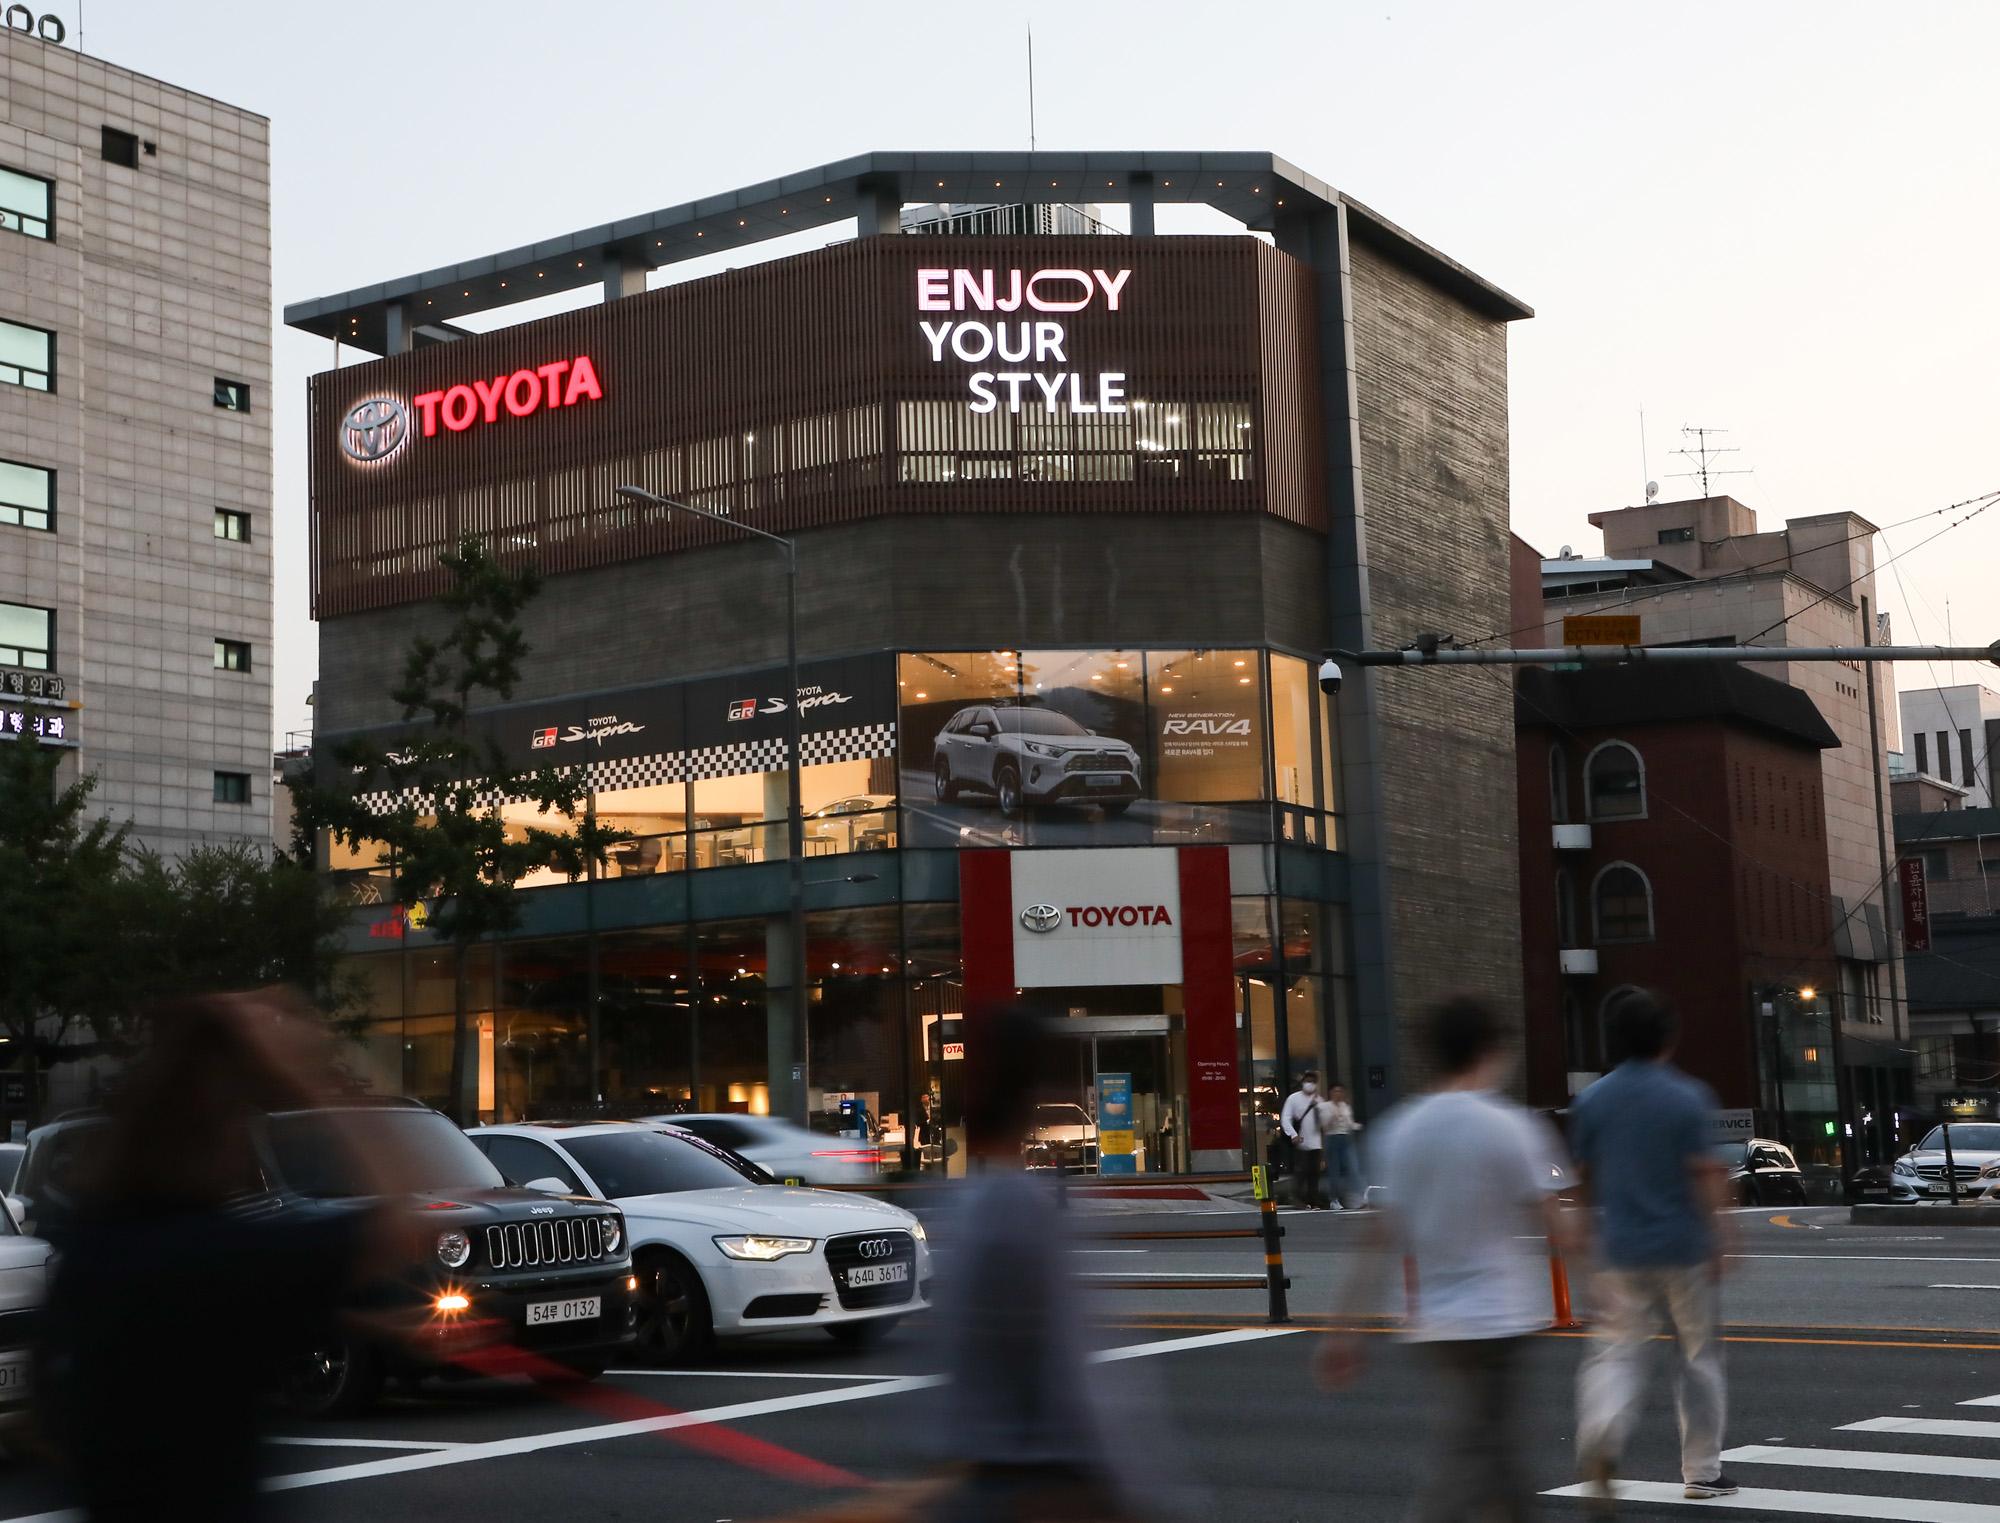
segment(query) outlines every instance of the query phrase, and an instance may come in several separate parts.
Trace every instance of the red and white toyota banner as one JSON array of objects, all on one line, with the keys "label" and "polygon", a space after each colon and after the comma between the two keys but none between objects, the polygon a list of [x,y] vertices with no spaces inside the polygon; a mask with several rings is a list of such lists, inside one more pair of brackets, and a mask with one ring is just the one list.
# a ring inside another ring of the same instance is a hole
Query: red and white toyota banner
[{"label": "red and white toyota banner", "polygon": [[967,1011],[1007,1002],[1034,988],[1144,984],[1181,985],[1188,1068],[1189,1146],[1196,1151],[1241,1148],[1234,970],[1227,847],[965,850],[960,853],[962,947]]}]

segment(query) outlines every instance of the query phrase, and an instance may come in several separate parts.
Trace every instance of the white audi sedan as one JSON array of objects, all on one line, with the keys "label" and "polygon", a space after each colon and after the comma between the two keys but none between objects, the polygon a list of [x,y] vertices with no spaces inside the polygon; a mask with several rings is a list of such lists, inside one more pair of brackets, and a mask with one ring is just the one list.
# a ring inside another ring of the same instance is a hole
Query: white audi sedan
[{"label": "white audi sedan", "polygon": [[47,1296],[53,1251],[47,1242],[23,1234],[11,1207],[0,1199],[0,1430],[17,1424],[26,1418],[32,1394],[36,1324]]},{"label": "white audi sedan", "polygon": [[512,1185],[614,1201],[624,1213],[639,1287],[639,1356],[658,1362],[686,1362],[707,1354],[716,1336],[819,1327],[842,1343],[867,1344],[885,1336],[903,1316],[927,1308],[931,1263],[924,1226],[911,1213],[863,1196],[783,1186],[757,1166],[684,1131],[648,1123],[500,1124],[472,1129],[468,1134]]}]

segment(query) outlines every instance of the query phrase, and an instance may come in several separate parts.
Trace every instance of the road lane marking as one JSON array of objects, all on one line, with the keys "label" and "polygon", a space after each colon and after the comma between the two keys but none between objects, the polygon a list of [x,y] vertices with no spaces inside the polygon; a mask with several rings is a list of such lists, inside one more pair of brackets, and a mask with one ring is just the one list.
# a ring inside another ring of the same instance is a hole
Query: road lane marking
[{"label": "road lane marking", "polygon": [[1721,1455],[1722,1461],[1746,1464],[1776,1464],[1816,1468],[1991,1479],[2000,1478],[2000,1460],[1955,1456],[1891,1452],[1839,1450],[1775,1445],[1752,1445],[1728,1450]]},{"label": "road lane marking", "polygon": [[1994,1395],[1970,1399],[1956,1403],[1960,1405],[1981,1407],[1992,1406],[2000,1406],[2000,1395]]},{"label": "road lane marking", "polygon": [[1732,1259],[1763,1260],[1850,1261],[1927,1263],[2000,1263],[2000,1258],[1989,1257],[1861,1255],[1822,1253],[1738,1253],[1724,1256]]},{"label": "road lane marking", "polygon": [[744,1419],[913,1391],[944,1384],[944,1376],[924,1376],[739,1403],[689,1412],[668,1414],[472,1444],[451,1450],[405,1455],[268,1478],[264,1483],[265,1490],[282,1491],[413,1472],[639,1435],[722,1424]]},{"label": "road lane marking", "polygon": [[1947,1282],[1930,1284],[1925,1288],[1938,1289],[1967,1290],[2000,1290],[2000,1284],[1988,1283],[1958,1283]]},{"label": "road lane marking", "polygon": [[2000,1439],[2000,1422],[1929,1418],[1879,1417],[1839,1426],[1835,1431],[1886,1432],[1971,1438]]},{"label": "road lane marking", "polygon": [[890,1375],[821,1372],[784,1372],[650,1367],[637,1369],[610,1369],[603,1372],[608,1375],[676,1378],[680,1377],[740,1379],[823,1380],[853,1382],[882,1382],[921,1377]]},{"label": "road lane marking", "polygon": [[[1724,1498],[1692,1500],[1685,1497],[1682,1483],[1615,1481],[1612,1488],[1620,1501],[1681,1505],[1711,1509],[1737,1509],[1873,1519],[1895,1520],[1899,1523],[2000,1523],[2000,1506],[1909,1498],[1750,1488]],[[1542,1492],[1543,1496],[1585,1498],[1588,1487],[1580,1483]]]},{"label": "road lane marking", "polygon": [[1106,1363],[1190,1350],[1263,1340],[1305,1331],[1305,1328],[1285,1326],[1238,1329],[1189,1338],[1160,1340],[1093,1352],[1090,1357],[1092,1363]]},{"label": "road lane marking", "polygon": [[408,1451],[429,1450],[442,1451],[468,1447],[467,1442],[458,1442],[273,1435],[265,1435],[264,1442],[275,1445],[353,1449],[383,1449]]},{"label": "road lane marking", "polygon": [[88,1523],[86,1511],[79,1509],[63,1509],[31,1515],[26,1515],[0,1520],[0,1523]]}]

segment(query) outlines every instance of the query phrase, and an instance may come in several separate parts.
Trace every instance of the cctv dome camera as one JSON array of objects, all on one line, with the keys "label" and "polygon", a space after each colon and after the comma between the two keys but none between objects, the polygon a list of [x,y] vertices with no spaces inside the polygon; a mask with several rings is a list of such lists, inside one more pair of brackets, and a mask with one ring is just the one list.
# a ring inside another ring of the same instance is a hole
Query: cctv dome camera
[{"label": "cctv dome camera", "polygon": [[1329,695],[1339,694],[1342,683],[1342,673],[1339,664],[1330,658],[1323,661],[1319,668],[1318,679],[1321,691]]}]

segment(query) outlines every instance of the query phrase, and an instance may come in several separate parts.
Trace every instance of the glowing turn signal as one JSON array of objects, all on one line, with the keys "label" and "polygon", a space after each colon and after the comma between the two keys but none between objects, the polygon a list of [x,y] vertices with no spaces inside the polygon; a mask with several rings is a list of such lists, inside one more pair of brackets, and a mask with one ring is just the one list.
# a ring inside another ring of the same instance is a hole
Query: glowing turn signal
[{"label": "glowing turn signal", "polygon": [[436,1310],[440,1312],[457,1312],[469,1309],[470,1301],[466,1295],[459,1293],[448,1293],[438,1297],[435,1303]]},{"label": "glowing turn signal", "polygon": [[628,1276],[626,1289],[629,1291],[637,1291],[638,1287],[638,1281],[636,1276]]}]

